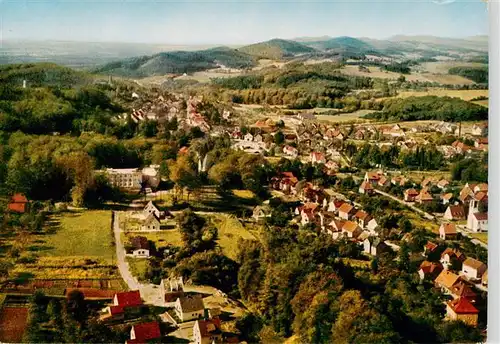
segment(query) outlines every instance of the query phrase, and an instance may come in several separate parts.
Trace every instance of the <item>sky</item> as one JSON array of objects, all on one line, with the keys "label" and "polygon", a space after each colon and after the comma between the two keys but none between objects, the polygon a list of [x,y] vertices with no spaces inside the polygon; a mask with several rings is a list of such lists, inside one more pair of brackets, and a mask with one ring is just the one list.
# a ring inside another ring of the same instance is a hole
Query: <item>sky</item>
[{"label": "sky", "polygon": [[296,37],[339,36],[364,37],[382,39],[397,35],[428,35],[446,37],[463,37],[488,34],[488,15],[485,3],[480,0],[329,0],[317,1],[257,0],[247,1],[225,0],[212,1],[202,0],[195,1],[145,0],[109,0],[105,1],[89,0],[0,0],[1,40],[53,40],[99,42],[117,42],[171,44],[247,44],[275,38],[291,39]]}]

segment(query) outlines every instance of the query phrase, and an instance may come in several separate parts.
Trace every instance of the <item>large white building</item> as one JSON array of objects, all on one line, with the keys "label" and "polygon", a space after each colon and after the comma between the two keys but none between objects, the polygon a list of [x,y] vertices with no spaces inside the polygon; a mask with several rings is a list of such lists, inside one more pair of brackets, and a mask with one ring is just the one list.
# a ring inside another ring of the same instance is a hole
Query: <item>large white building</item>
[{"label": "large white building", "polygon": [[142,178],[142,173],[139,169],[135,168],[127,169],[113,169],[109,168],[105,171],[111,185],[122,188],[141,188]]}]

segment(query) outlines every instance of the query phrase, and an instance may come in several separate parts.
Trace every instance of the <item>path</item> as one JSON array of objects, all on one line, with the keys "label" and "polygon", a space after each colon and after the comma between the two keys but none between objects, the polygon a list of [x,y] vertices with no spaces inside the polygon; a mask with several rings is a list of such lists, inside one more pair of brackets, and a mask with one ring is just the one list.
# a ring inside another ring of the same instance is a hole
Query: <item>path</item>
[{"label": "path", "polygon": [[410,208],[416,212],[424,216],[426,219],[431,220],[435,220],[436,218],[432,215],[418,208],[411,203],[407,202],[404,201],[396,197],[385,192],[381,191],[377,189],[374,189],[375,192],[382,195],[390,198],[395,201],[399,202],[399,203],[409,207]]},{"label": "path", "polygon": [[139,290],[142,298],[144,299],[145,303],[160,306],[164,306],[164,299],[161,294],[159,286],[148,283],[140,283],[132,274],[126,261],[125,249],[120,235],[121,231],[119,224],[119,212],[113,212],[113,229],[115,240],[117,264],[120,274],[130,290]]}]

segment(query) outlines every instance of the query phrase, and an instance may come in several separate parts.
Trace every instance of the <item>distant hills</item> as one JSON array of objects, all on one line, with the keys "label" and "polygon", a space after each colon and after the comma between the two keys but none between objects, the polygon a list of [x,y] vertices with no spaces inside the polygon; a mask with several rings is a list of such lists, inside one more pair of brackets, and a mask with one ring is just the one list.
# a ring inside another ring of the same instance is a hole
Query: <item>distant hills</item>
[{"label": "distant hills", "polygon": [[[442,55],[455,56],[469,54],[487,59],[488,36],[479,36],[464,38],[446,38],[430,36],[407,36],[399,35],[383,40],[364,38],[355,38],[347,36],[337,37],[300,37],[293,40],[276,39],[235,48],[223,47],[201,48],[205,50],[192,50],[185,46],[172,52],[172,46],[165,46],[161,52],[161,46],[153,46],[109,43],[80,43],[76,46],[66,42],[62,45],[53,42],[46,46],[41,43],[24,46],[17,46],[11,42],[0,54],[0,64],[19,62],[55,62],[59,64],[89,68],[94,72],[131,77],[141,77],[161,75],[172,73],[191,73],[221,67],[244,69],[256,66],[259,59],[286,60],[298,58],[302,60],[310,58],[333,58],[338,59],[363,58],[367,55],[399,57],[403,59],[409,54],[428,58]],[[51,49],[52,45],[59,49]],[[64,51],[68,52],[65,56]]]}]

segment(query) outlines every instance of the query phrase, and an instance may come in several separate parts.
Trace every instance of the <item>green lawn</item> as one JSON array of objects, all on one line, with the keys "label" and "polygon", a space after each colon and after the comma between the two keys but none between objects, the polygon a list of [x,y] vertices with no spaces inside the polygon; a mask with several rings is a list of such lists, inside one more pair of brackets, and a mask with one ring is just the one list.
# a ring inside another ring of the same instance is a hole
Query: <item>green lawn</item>
[{"label": "green lawn", "polygon": [[164,246],[168,244],[179,247],[183,246],[183,244],[180,232],[176,229],[171,229],[165,230],[158,232],[138,232],[134,233],[128,232],[126,235],[122,233],[122,240],[124,240],[124,245],[128,241],[130,237],[135,236],[144,236],[149,240],[155,243],[157,248]]},{"label": "green lawn", "polygon": [[471,233],[470,236],[479,240],[486,244],[488,243],[488,233]]},{"label": "green lawn", "polygon": [[146,279],[146,273],[148,260],[146,259],[136,259],[127,257],[126,259],[129,265],[132,275],[136,277],[140,281],[145,281]]},{"label": "green lawn", "polygon": [[48,229],[54,232],[39,237],[44,244],[32,248],[32,250],[37,251],[40,256],[78,258],[100,259],[112,264],[115,250],[112,244],[111,217],[111,211],[94,210],[79,212],[68,212],[51,216]]}]

